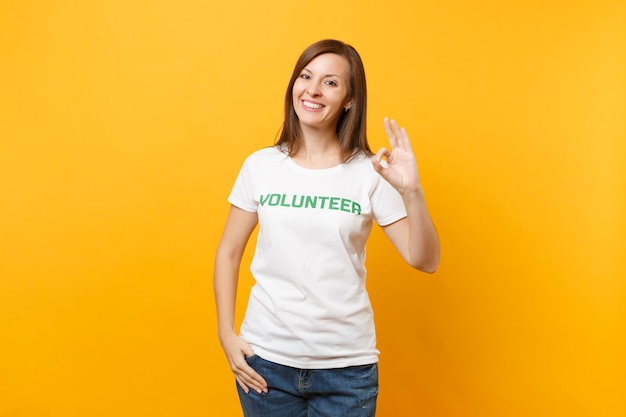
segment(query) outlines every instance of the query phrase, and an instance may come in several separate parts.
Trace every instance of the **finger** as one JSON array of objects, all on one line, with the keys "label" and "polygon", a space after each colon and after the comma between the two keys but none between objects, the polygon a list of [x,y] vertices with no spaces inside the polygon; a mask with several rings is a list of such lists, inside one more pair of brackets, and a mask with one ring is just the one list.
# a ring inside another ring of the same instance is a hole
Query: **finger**
[{"label": "finger", "polygon": [[401,128],[400,131],[401,132],[399,136],[398,137],[398,148],[395,149],[401,149],[408,155],[412,158],[414,157],[414,153],[411,144],[410,140],[406,131],[405,128]]},{"label": "finger", "polygon": [[251,368],[252,374],[248,374],[248,375],[252,380],[254,386],[258,388],[258,390],[265,391],[267,390],[267,383],[263,377]]},{"label": "finger", "polygon": [[245,388],[251,389],[255,391],[260,394],[263,393],[267,393],[268,389],[266,385],[262,384],[255,380],[253,380],[246,376],[247,377],[240,377],[239,380],[247,387]]},{"label": "finger", "polygon": [[384,169],[384,168],[380,162],[375,158],[377,157],[372,157],[371,160],[374,170],[380,174],[381,174]]},{"label": "finger", "polygon": [[260,393],[261,392],[267,392],[267,383],[263,377],[259,374],[251,367],[246,362],[244,365],[240,366],[238,370],[239,378],[249,387]]},{"label": "finger", "polygon": [[396,138],[397,139],[401,139],[403,135],[402,134],[402,130],[404,130],[400,128],[397,122],[393,119],[390,122],[390,127],[392,131]]},{"label": "finger", "polygon": [[408,152],[412,152],[412,150],[411,143],[405,128],[401,128],[401,132],[400,136],[398,140],[399,144],[402,148]]},{"label": "finger", "polygon": [[389,141],[392,148],[392,149],[398,146],[397,134],[395,133],[393,127],[393,123],[394,125],[396,121],[390,122],[389,118],[385,117],[384,122],[384,127]]},{"label": "finger", "polygon": [[[249,375],[245,374],[240,374],[235,376],[236,380],[242,388],[246,393],[251,389],[259,393],[265,392],[265,393],[269,392],[266,384],[260,382]],[[264,380],[261,378],[262,382]]]},{"label": "finger", "polygon": [[401,148],[406,149],[410,148],[410,142],[405,128],[403,126],[401,129],[395,120],[391,120],[390,125],[391,130],[395,135],[398,144]]},{"label": "finger", "polygon": [[390,122],[390,126],[395,136],[399,138],[400,134],[401,129],[395,119],[391,119]]},{"label": "finger", "polygon": [[383,164],[384,167],[384,159],[389,159],[392,155],[392,151],[391,151],[385,147],[381,147],[375,155],[374,157],[378,162]]},{"label": "finger", "polygon": [[387,162],[383,159],[391,155],[391,152],[387,149],[383,147],[373,156],[372,155],[371,160],[372,164],[375,171],[382,175],[384,170],[389,167]]},{"label": "finger", "polygon": [[236,376],[236,380],[239,385],[246,394],[248,394],[250,390],[250,389],[240,378]]}]

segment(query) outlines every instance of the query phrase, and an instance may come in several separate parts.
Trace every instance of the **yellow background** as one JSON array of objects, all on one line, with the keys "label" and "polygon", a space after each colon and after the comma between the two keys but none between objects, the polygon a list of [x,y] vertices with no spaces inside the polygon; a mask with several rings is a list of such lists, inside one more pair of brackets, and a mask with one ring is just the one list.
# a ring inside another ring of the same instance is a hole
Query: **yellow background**
[{"label": "yellow background", "polygon": [[[0,417],[52,416],[241,416],[233,380],[217,341],[211,279],[214,253],[228,206],[226,198],[243,158],[254,150],[272,144],[281,123],[284,90],[297,56],[311,42],[331,36],[355,45],[364,59],[369,83],[369,136],[374,149],[386,143],[381,120],[388,114],[407,127],[416,152],[427,198],[442,241],[442,265],[432,277],[408,269],[377,229],[368,248],[369,287],[376,312],[381,358],[380,416],[591,416],[614,417],[626,415],[623,397],[626,380],[625,351],[626,117],[626,3],[620,0],[560,1],[455,1],[415,0],[294,2],[149,0],[35,1],[2,0],[0,12]],[[251,280],[244,265],[239,320]]]}]

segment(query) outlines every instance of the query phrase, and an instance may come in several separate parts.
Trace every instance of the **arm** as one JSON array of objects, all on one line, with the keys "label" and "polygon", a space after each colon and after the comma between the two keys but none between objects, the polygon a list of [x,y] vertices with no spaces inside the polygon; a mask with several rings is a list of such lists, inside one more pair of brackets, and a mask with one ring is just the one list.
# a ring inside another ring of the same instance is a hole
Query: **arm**
[{"label": "arm", "polygon": [[[440,247],[437,233],[427,208],[419,177],[414,155],[405,128],[400,129],[395,121],[385,120],[385,127],[392,149],[381,148],[372,159],[373,168],[400,193],[403,199],[407,213],[407,217],[382,228],[386,235],[391,241],[408,264],[417,269],[425,272],[432,273],[436,271],[440,258]],[[384,156],[386,163],[382,161]]]},{"label": "arm", "polygon": [[258,221],[257,214],[245,211],[232,205],[226,221],[223,233],[216,252],[214,276],[214,290],[217,309],[218,327],[218,334],[220,342],[237,381],[247,394],[250,388],[260,392],[267,391],[267,382],[246,363],[245,356],[254,353],[250,346],[236,334],[235,325],[235,307],[240,264],[248,240]]}]

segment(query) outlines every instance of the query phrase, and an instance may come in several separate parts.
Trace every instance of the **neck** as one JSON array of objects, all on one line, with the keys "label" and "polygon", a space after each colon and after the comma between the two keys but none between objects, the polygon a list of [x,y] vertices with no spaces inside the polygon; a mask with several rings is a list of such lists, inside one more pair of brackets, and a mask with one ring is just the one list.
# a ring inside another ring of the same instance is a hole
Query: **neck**
[{"label": "neck", "polygon": [[303,139],[300,147],[295,155],[291,155],[293,160],[306,167],[313,168],[326,168],[338,165],[343,161],[342,154],[337,136],[335,130],[318,130],[312,129],[302,126],[302,130]]}]

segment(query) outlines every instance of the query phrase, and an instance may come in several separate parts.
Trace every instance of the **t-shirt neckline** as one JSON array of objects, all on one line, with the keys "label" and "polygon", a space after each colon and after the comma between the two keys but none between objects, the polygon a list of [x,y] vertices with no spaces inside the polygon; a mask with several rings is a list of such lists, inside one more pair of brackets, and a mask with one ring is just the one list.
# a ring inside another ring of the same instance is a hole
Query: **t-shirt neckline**
[{"label": "t-shirt neckline", "polygon": [[332,174],[337,172],[343,169],[344,163],[341,163],[333,167],[316,169],[308,168],[303,167],[295,162],[290,156],[287,156],[286,161],[289,166],[296,171],[302,174],[314,176],[320,176]]}]

